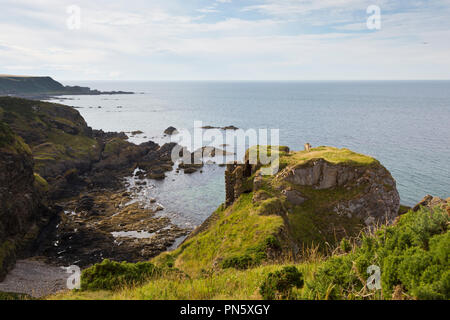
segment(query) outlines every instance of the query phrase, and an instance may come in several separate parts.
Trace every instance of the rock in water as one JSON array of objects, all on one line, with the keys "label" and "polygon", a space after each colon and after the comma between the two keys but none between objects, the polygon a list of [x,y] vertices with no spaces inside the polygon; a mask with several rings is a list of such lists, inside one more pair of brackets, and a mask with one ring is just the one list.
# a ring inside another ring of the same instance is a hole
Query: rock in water
[{"label": "rock in water", "polygon": [[171,126],[167,128],[164,132],[164,134],[168,135],[172,135],[176,133],[177,133],[177,129],[174,127]]}]

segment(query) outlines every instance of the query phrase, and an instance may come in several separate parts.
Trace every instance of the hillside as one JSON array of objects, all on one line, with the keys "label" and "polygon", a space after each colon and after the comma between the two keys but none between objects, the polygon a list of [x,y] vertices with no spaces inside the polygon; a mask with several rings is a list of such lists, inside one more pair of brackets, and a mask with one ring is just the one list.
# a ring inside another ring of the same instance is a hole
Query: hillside
[{"label": "hillside", "polygon": [[[135,269],[131,265],[111,263],[107,261],[83,272],[82,281],[82,290],[62,293],[47,298],[52,299],[110,299],[114,300],[131,299],[149,300],[170,299],[201,300],[220,299],[241,300],[264,299],[391,299],[400,300],[423,299],[450,299],[450,266],[448,248],[450,244],[450,233],[448,233],[450,201],[444,202],[447,209],[422,207],[417,211],[410,211],[399,218],[394,225],[381,227],[372,233],[364,234],[350,241],[342,241],[330,256],[324,256],[313,250],[307,251],[301,262],[287,260],[264,264],[260,266],[243,270],[235,269],[204,270],[201,274],[195,275],[186,274],[169,266],[152,267],[161,269],[150,274],[132,273]],[[367,285],[368,274],[366,269],[371,265],[378,265],[381,271],[381,289],[371,291]],[[116,283],[116,287],[106,289],[112,283]]]},{"label": "hillside", "polygon": [[51,96],[64,95],[87,95],[110,94],[129,94],[132,92],[113,91],[107,92],[103,92],[96,90],[92,90],[88,87],[72,86],[64,86],[50,77],[37,77],[27,76],[5,75],[0,75],[0,95],[8,95],[32,98],[38,98],[43,99]]}]

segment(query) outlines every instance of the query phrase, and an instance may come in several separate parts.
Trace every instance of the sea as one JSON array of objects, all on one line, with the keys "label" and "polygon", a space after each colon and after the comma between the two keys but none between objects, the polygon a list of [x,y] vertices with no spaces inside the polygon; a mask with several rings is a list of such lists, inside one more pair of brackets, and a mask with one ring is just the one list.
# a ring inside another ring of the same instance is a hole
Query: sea
[{"label": "sea", "polygon": [[[131,95],[61,96],[50,101],[75,106],[92,128],[107,131],[127,131],[131,142],[140,143],[150,140],[163,144],[170,141],[174,137],[164,136],[163,131],[170,126],[193,134],[197,125],[220,127],[232,125],[246,131],[265,129],[269,132],[278,132],[279,144],[289,146],[291,150],[302,150],[305,143],[309,142],[313,147],[323,145],[349,149],[375,157],[390,171],[396,181],[402,204],[413,205],[429,194],[446,198],[450,196],[450,81],[300,81],[296,82],[208,81],[65,81],[63,85],[80,85],[104,91],[118,90],[136,92]],[[190,175],[171,171],[163,181],[150,180],[141,196],[155,198],[164,208],[164,213],[180,224],[194,227],[205,220],[225,199],[224,168],[214,164],[206,164],[202,171]],[[131,137],[132,130],[142,132]]]}]

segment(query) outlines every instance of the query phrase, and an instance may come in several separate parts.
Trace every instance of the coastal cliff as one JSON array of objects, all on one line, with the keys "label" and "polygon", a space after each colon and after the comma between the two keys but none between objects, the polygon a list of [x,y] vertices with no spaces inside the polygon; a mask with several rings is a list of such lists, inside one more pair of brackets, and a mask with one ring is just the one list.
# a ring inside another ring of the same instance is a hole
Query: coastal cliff
[{"label": "coastal cliff", "polygon": [[66,95],[89,95],[112,94],[132,94],[132,92],[116,91],[103,92],[96,90],[92,90],[88,87],[74,86],[64,86],[50,77],[6,75],[0,75],[0,95],[8,95],[29,98],[41,99],[53,96]]},{"label": "coastal cliff", "polygon": [[48,186],[44,180],[38,175],[33,173],[33,159],[29,147],[4,123],[0,121],[0,282],[14,265],[17,256],[33,246],[33,242],[37,238],[42,227],[48,224],[53,215],[52,211],[47,206],[44,194]]},{"label": "coastal cliff", "polygon": [[[145,207],[132,202],[132,197],[124,183],[124,177],[132,177],[135,169],[139,167],[136,188],[142,188],[146,178],[156,177],[163,179],[166,172],[174,169],[170,153],[177,144],[169,143],[161,146],[151,141],[138,145],[128,142],[125,134],[91,129],[76,109],[63,105],[11,97],[0,97],[0,123],[14,139],[4,138],[4,147],[0,152],[0,166],[3,174],[0,186],[6,190],[2,195],[6,200],[1,202],[5,209],[13,206],[19,209],[0,216],[0,223],[6,227],[14,218],[40,221],[42,215],[34,209],[39,201],[48,201],[59,209],[50,224],[44,223],[33,227],[34,234],[28,234],[28,225],[18,224],[17,237],[39,238],[39,242],[31,253],[47,257],[49,262],[69,265],[76,262],[82,267],[101,261],[105,258],[137,262],[151,258],[172,245],[176,239],[187,234],[189,230],[175,225],[168,218],[156,216],[156,212],[161,209],[156,203]],[[4,248],[2,256],[10,256],[11,241],[0,237],[0,246]],[[127,235],[137,231],[150,235],[158,232],[154,237],[134,238]],[[42,187],[42,194],[32,193],[33,180]],[[22,152],[6,152],[16,146],[24,146]],[[6,258],[8,268],[13,265],[14,259]],[[18,197],[11,198],[12,191],[17,189]],[[18,172],[28,177],[17,180]],[[28,198],[33,205],[28,205]]]},{"label": "coastal cliff", "polygon": [[286,147],[279,147],[279,170],[275,175],[261,175],[261,165],[237,164],[228,164],[225,174],[226,188],[226,201],[205,223],[195,230],[172,256],[176,257],[175,265],[184,269],[193,271],[198,270],[199,265],[211,265],[218,268],[236,267],[243,268],[257,265],[263,262],[288,256],[301,258],[307,248],[317,247],[324,252],[335,247],[343,237],[354,237],[363,230],[387,223],[392,223],[397,216],[400,206],[400,201],[395,182],[388,170],[373,158],[344,149],[329,147],[320,147],[305,151],[292,152]]}]

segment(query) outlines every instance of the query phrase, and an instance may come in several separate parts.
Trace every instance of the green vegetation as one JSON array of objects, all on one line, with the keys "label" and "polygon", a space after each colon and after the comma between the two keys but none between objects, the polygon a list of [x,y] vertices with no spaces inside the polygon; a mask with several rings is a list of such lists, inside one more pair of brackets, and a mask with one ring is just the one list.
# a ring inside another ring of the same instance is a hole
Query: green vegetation
[{"label": "green vegetation", "polygon": [[143,282],[161,274],[162,270],[151,263],[147,262],[131,263],[121,262],[121,263],[105,259],[102,263],[93,266],[87,269],[83,270],[82,275],[81,290],[114,290],[121,287],[126,286],[142,284]]},{"label": "green vegetation", "polygon": [[[223,299],[227,300],[232,299],[237,300],[258,299],[262,299],[260,292],[260,287],[270,272],[275,272],[284,268],[284,265],[278,264],[261,266],[245,270],[228,269],[205,273],[194,277],[176,277],[165,275],[151,280],[140,286],[129,286],[116,291],[75,291],[67,292],[49,297],[49,299],[78,299],[99,300],[105,299],[120,300],[118,299],[162,300],[166,299],[173,300],[179,299],[190,300],[204,299],[213,300]],[[311,263],[305,264],[297,264],[296,267],[305,277],[310,278],[316,269],[315,263]],[[303,289],[293,287],[292,292],[292,296],[301,296]]]},{"label": "green vegetation", "polygon": [[270,272],[260,287],[260,292],[262,297],[266,300],[274,300],[278,298],[284,299],[288,299],[292,298],[292,290],[294,287],[301,288],[304,284],[302,272],[301,274],[295,266],[285,266],[282,270],[278,270],[274,272]]},{"label": "green vegetation", "polygon": [[131,144],[127,141],[123,139],[119,138],[114,138],[109,141],[106,143],[103,153],[103,157],[107,157],[111,155],[117,155],[130,145]]},{"label": "green vegetation", "polygon": [[221,206],[214,214],[216,218],[214,223],[205,231],[200,233],[189,239],[173,252],[164,254],[155,260],[160,263],[171,258],[176,267],[191,274],[197,274],[216,265],[226,268],[232,267],[242,269],[260,264],[266,256],[266,251],[274,241],[273,239],[283,225],[283,219],[277,215],[262,216],[258,215],[252,203],[252,194],[244,194],[230,207],[225,209]]},{"label": "green vegetation", "polygon": [[35,184],[39,190],[44,191],[42,192],[46,192],[49,190],[49,186],[47,181],[38,174],[34,172]]},{"label": "green vegetation", "polygon": [[[346,299],[368,297],[389,299],[399,285],[405,298],[432,299],[450,299],[450,263],[449,259],[450,235],[448,228],[450,220],[448,214],[438,207],[433,210],[423,208],[417,212],[409,212],[401,217],[397,225],[379,228],[373,235],[365,235],[360,239],[361,245],[353,247],[350,253],[334,256],[322,264],[313,280],[307,283],[309,299]],[[381,267],[382,292],[369,293],[366,287],[367,269],[370,265],[375,265]],[[349,251],[348,245],[344,245],[346,251]]]},{"label": "green vegetation", "polygon": [[33,297],[30,296],[26,294],[13,293],[5,292],[1,292],[0,290],[0,301],[19,300],[34,300]]},{"label": "green vegetation", "polygon": [[[31,153],[30,147],[35,160],[35,171],[38,172],[44,167],[53,162],[64,161],[77,161],[93,157],[99,154],[100,148],[97,141],[90,136],[86,123],[79,113],[73,108],[63,105],[9,97],[0,97],[0,120],[7,124],[17,135],[23,138],[28,144],[30,148],[24,144],[21,138],[17,138],[18,142],[24,150]],[[12,143],[1,137],[5,130],[3,124],[0,127],[0,147]]]},{"label": "green vegetation", "polygon": [[380,163],[377,160],[371,157],[361,154],[356,153],[348,149],[344,148],[341,149],[332,147],[325,146],[321,146],[316,148],[312,148],[310,152],[303,151],[295,152],[287,154],[282,158],[280,162],[289,165],[294,165],[298,167],[306,164],[312,160],[317,159],[323,159],[330,163],[337,164],[341,164],[355,166],[363,166],[376,165]]},{"label": "green vegetation", "polygon": [[0,149],[2,149],[15,154],[20,153],[24,153],[31,154],[31,151],[27,144],[24,142],[22,138],[14,134],[14,132],[10,129],[8,125],[0,120]]},{"label": "green vegetation", "polygon": [[[320,256],[312,250],[304,258],[304,262],[296,263],[289,262],[264,265],[242,270],[233,268],[204,271],[189,277],[174,277],[163,273],[159,276],[151,278],[141,285],[134,283],[114,291],[97,290],[105,285],[95,285],[96,291],[89,290],[77,291],[52,296],[51,299],[238,299],[272,299],[276,298],[287,299],[390,299],[396,290],[401,287],[400,296],[406,299],[450,299],[450,268],[449,255],[450,239],[448,228],[450,218],[446,212],[437,208],[433,210],[423,208],[417,212],[410,211],[401,217],[396,225],[382,227],[370,234],[364,234],[359,238],[343,241],[331,257]],[[365,285],[368,277],[367,267],[371,265],[378,265],[381,270],[381,290],[370,291]],[[158,262],[165,260],[159,257]],[[113,280],[117,284],[122,281]]]}]

